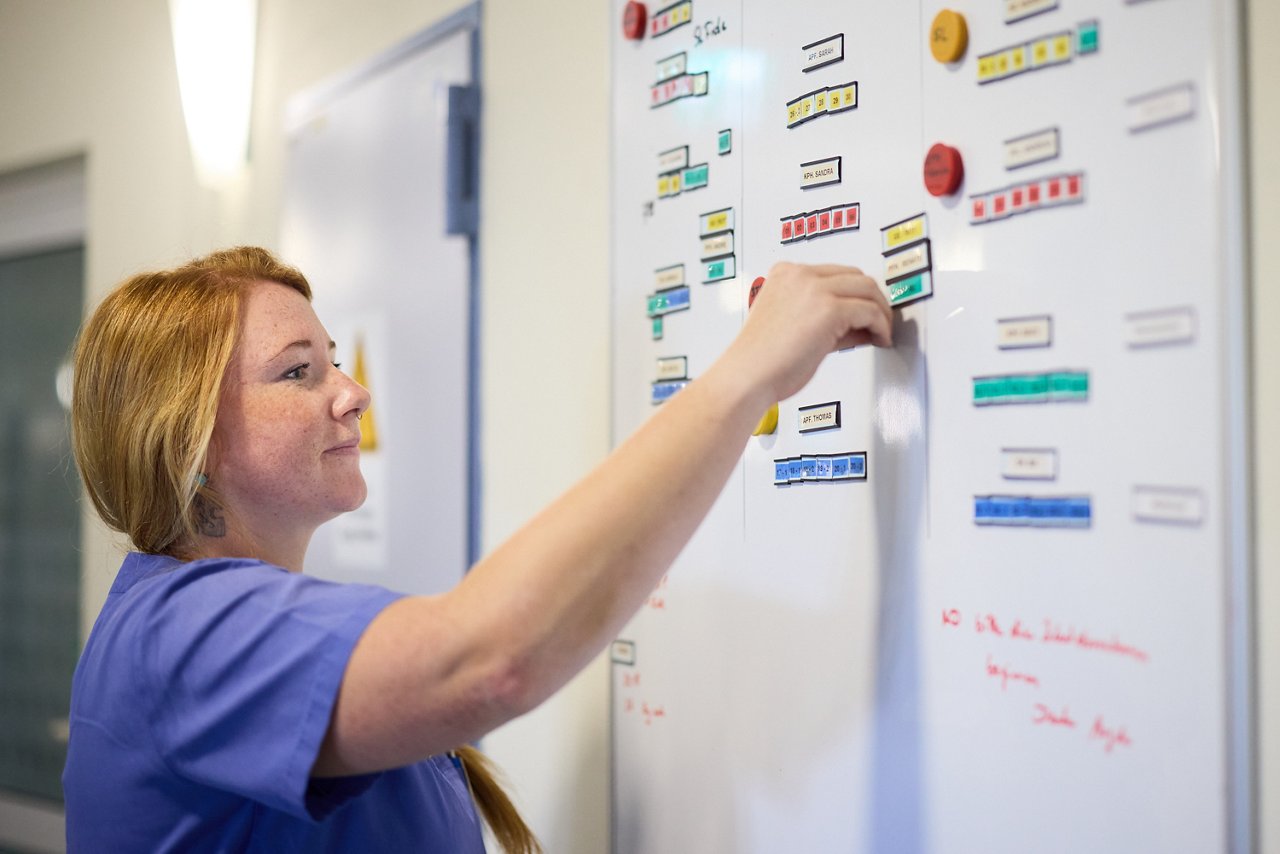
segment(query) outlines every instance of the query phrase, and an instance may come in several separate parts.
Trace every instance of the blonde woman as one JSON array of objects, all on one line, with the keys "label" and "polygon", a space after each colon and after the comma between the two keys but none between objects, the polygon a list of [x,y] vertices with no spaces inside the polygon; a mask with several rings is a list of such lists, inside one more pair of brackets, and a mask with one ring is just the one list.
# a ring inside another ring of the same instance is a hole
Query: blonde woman
[{"label": "blonde woman", "polygon": [[763,410],[804,386],[827,351],[856,344],[891,342],[891,311],[874,282],[852,267],[775,266],[741,334],[713,366],[667,404],[592,473],[481,562],[452,590],[439,596],[405,596],[371,586],[328,583],[302,574],[307,543],[320,523],[360,506],[366,494],[359,467],[358,424],[370,395],[332,363],[333,344],[313,310],[306,278],[264,250],[246,247],[215,253],[172,270],[135,276],[109,295],[86,323],[76,348],[73,418],[74,452],[89,495],[103,521],[133,542],[75,671],[65,783],[68,845],[72,851],[482,851],[481,815],[507,852],[538,852],[538,844],[469,742],[541,703],[605,646],[646,597],[714,501]]}]

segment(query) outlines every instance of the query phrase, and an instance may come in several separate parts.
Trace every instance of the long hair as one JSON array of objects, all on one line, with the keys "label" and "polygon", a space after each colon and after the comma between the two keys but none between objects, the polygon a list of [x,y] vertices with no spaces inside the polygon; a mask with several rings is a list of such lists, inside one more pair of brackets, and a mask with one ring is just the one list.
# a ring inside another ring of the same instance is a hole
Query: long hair
[{"label": "long hair", "polygon": [[245,286],[262,279],[290,286],[310,300],[311,292],[306,277],[261,248],[237,247],[198,258],[172,270],[139,274],[123,282],[99,305],[81,331],[74,357],[71,421],[73,451],[91,501],[106,525],[127,535],[137,551],[181,557],[182,548],[194,542],[197,529],[195,494],[220,507],[217,493],[200,478],[212,436],[224,376],[237,342]]},{"label": "long hair", "polygon": [[[302,273],[258,247],[238,247],[208,254],[170,270],[139,274],[124,281],[102,301],[82,329],[75,348],[71,420],[73,452],[87,491],[98,514],[109,527],[127,535],[138,552],[182,557],[197,534],[195,496],[221,508],[216,489],[202,478],[225,374],[237,344],[246,286],[260,280],[289,286],[311,300],[311,288]],[[497,782],[491,764],[473,748],[457,750],[481,815],[509,854],[539,854],[541,847]]]}]

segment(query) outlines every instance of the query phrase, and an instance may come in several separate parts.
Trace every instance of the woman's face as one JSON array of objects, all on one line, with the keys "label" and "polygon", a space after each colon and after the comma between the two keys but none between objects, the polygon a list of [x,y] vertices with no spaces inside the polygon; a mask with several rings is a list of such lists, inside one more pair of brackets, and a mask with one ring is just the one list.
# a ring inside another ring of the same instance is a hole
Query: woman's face
[{"label": "woman's face", "polygon": [[256,282],[246,287],[240,340],[227,370],[210,448],[210,483],[233,513],[254,531],[297,533],[359,506],[365,499],[366,487],[359,468],[359,416],[370,404],[369,392],[333,365],[334,346],[307,299],[292,288],[272,282]]}]

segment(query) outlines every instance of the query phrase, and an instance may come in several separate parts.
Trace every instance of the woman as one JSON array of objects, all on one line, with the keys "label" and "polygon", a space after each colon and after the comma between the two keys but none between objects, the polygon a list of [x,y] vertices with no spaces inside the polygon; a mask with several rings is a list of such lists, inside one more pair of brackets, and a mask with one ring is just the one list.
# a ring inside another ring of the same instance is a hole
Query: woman
[{"label": "woman", "polygon": [[449,593],[406,597],[380,588],[322,582],[301,574],[307,544],[318,525],[361,504],[366,492],[358,464],[358,422],[369,403],[369,393],[331,364],[333,344],[312,309],[306,278],[261,249],[240,248],[212,254],[171,271],[134,276],[108,296],[88,321],[77,344],[72,419],[75,454],[90,497],[105,522],[133,543],[90,637],[75,675],[65,787],[69,849],[97,851],[484,851],[470,790],[507,851],[537,851],[537,844],[473,750],[457,748],[538,705],[590,660],[636,611],[712,505],[762,411],[803,387],[830,350],[862,343],[890,344],[891,312],[876,283],[852,267],[775,266],[740,335],[716,363],[672,400],[587,477],[479,563]]}]

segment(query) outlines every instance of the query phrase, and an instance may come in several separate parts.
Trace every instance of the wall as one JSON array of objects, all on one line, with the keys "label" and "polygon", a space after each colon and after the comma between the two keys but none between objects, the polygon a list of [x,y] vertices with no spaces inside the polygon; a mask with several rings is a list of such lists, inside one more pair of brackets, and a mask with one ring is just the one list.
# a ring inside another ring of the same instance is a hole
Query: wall
[{"label": "wall", "polygon": [[[484,21],[485,142],[482,280],[485,546],[490,548],[605,453],[608,441],[607,334],[607,27],[616,26],[619,1],[574,0],[554,6],[489,0]],[[127,273],[232,242],[274,243],[279,207],[283,104],[295,91],[363,61],[464,4],[453,0],[262,0],[251,167],[237,184],[215,194],[195,184],[181,116],[164,0],[114,0],[110,4],[51,0],[3,0],[0,17],[0,173],[80,152],[88,155],[88,281],[91,303]],[[551,852],[607,851],[606,672],[596,663],[554,701],[488,739]],[[1280,519],[1280,451],[1265,439],[1280,437],[1280,313],[1280,241],[1254,240],[1255,463],[1258,520]],[[1280,625],[1264,616],[1280,610],[1280,527],[1258,522],[1257,537],[1260,669],[1260,759],[1266,795],[1259,811],[1267,851],[1280,852]],[[1259,82],[1251,91],[1255,236],[1280,234],[1280,101]],[[1264,39],[1280,25],[1280,9],[1270,0],[1247,0],[1252,81],[1280,80],[1280,57]],[[106,535],[96,526],[85,537],[85,622],[90,624],[118,562]]]}]

